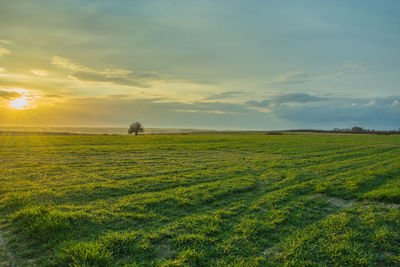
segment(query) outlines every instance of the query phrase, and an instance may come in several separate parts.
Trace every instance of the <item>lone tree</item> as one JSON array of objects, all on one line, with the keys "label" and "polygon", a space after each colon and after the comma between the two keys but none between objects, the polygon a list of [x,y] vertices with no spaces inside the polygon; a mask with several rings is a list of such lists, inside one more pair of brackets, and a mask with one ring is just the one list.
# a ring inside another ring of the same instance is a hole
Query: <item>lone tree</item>
[{"label": "lone tree", "polygon": [[143,132],[144,130],[144,129],[141,123],[139,122],[135,122],[131,124],[128,130],[128,134],[136,133],[134,134],[137,135],[138,135],[139,132]]}]

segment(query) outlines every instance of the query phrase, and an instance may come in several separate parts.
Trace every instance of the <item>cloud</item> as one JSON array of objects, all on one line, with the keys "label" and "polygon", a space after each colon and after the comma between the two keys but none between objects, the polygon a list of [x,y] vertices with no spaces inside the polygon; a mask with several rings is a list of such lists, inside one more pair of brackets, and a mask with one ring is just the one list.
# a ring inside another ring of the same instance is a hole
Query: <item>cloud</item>
[{"label": "cloud", "polygon": [[353,61],[348,61],[344,62],[340,65],[344,68],[351,69],[355,70],[364,71],[368,68],[367,67],[365,64],[357,63]]},{"label": "cloud", "polygon": [[17,98],[22,96],[21,94],[15,91],[10,91],[0,90],[0,98],[6,99],[8,100]]},{"label": "cloud", "polygon": [[48,98],[63,98],[63,96],[62,95],[54,94],[48,94],[43,97]]},{"label": "cloud", "polygon": [[48,72],[48,71],[40,69],[35,69],[31,70],[32,73],[38,76],[47,76]]},{"label": "cloud", "polygon": [[69,70],[74,72],[67,76],[74,80],[86,82],[109,83],[119,85],[139,87],[145,88],[147,87],[151,87],[151,82],[160,80],[158,76],[154,73],[150,72],[133,72],[132,70],[115,68],[110,68],[99,70],[87,67],[73,62],[69,59],[57,56],[52,57],[52,64],[64,69]]},{"label": "cloud", "polygon": [[[321,97],[315,96],[305,93],[291,93],[287,94],[283,94],[275,96],[270,97],[269,99],[265,99],[260,101],[248,101],[245,103],[253,109],[256,110],[256,108],[270,108],[274,106],[289,103],[304,103],[302,104],[313,102],[327,101],[329,99],[325,97]],[[263,110],[261,109],[257,109],[259,110]],[[265,110],[262,111],[265,112]]]},{"label": "cloud", "polygon": [[400,121],[400,106],[395,104],[400,98],[400,96],[386,96],[384,97],[362,98],[356,98],[346,97],[338,98],[332,97],[328,103],[328,104],[321,105],[283,106],[276,106],[273,110],[276,115],[287,120],[301,122],[304,124],[311,123],[319,124],[330,123],[338,123],[344,127],[350,125],[359,125],[366,126],[371,125],[371,127],[382,125],[399,125]]},{"label": "cloud", "polygon": [[[0,77],[2,77],[14,79],[29,79],[30,77],[26,75],[17,74],[9,73],[3,73],[5,74],[0,74]],[[4,82],[0,80],[0,84],[1,83]],[[6,83],[8,83],[7,81]]]},{"label": "cloud", "polygon": [[69,76],[75,79],[81,81],[88,82],[109,83],[120,85],[130,86],[141,87],[149,87],[151,86],[144,81],[143,82],[138,79],[133,79],[130,77],[114,77],[106,75],[100,73],[90,72],[77,72]]},{"label": "cloud", "polygon": [[387,106],[391,105],[395,102],[399,100],[400,98],[399,96],[386,96],[382,97],[376,97],[372,98],[373,101],[375,105],[380,105]]},{"label": "cloud", "polygon": [[289,94],[284,94],[276,96],[272,98],[272,102],[275,103],[281,104],[282,103],[307,103],[309,102],[324,101],[328,99],[311,95],[304,93],[291,93]]},{"label": "cloud", "polygon": [[304,72],[287,72],[287,73],[277,76],[275,80],[269,83],[266,84],[270,86],[275,85],[273,86],[282,85],[290,85],[303,83],[308,82],[312,80],[312,76],[311,75]]},{"label": "cloud", "polygon": [[341,106],[337,107],[333,106],[303,107],[292,107],[280,108],[279,110],[275,110],[277,115],[282,118],[292,121],[299,121],[309,123],[339,123],[344,126],[350,124],[369,125],[390,124],[394,125],[399,124],[400,110],[382,106],[369,107],[367,106],[355,106],[352,105],[348,106]]},{"label": "cloud", "polygon": [[81,65],[75,63],[66,58],[61,57],[57,56],[53,56],[55,57],[52,57],[52,64],[64,69],[75,71],[88,71],[88,72],[92,71],[91,69]]},{"label": "cloud", "polygon": [[368,68],[365,64],[359,63],[352,61],[347,61],[340,64],[344,70],[339,71],[332,73],[323,73],[319,74],[307,73],[302,71],[294,72],[288,72],[280,75],[276,77],[270,82],[266,84],[267,88],[288,86],[289,87],[295,85],[313,82],[320,80],[333,79],[337,79],[337,78],[345,75],[354,73],[354,71],[364,71],[368,69]]},{"label": "cloud", "polygon": [[11,53],[11,51],[5,48],[0,45],[0,57],[3,55],[7,55]]},{"label": "cloud", "polygon": [[114,95],[109,95],[105,96],[105,98],[114,99],[123,99],[131,97],[129,96],[131,95],[123,94],[112,94]]},{"label": "cloud", "polygon": [[94,69],[75,63],[68,59],[62,57],[56,56],[52,58],[52,64],[53,64],[64,69],[71,70],[75,72],[82,72],[98,74],[108,78],[124,77],[128,75],[133,73],[132,71],[127,69],[109,68],[102,70],[98,70]]},{"label": "cloud", "polygon": [[62,68],[76,72],[82,72],[93,73],[105,76],[110,78],[117,77],[123,77],[132,73],[132,71],[130,70],[125,69],[109,68],[102,70],[98,70],[94,69],[75,63],[70,60],[69,59],[57,56],[52,57],[52,64]]},{"label": "cloud", "polygon": [[387,127],[400,124],[400,106],[399,104],[400,96],[390,96],[361,98],[330,95],[326,95],[322,97],[315,96],[304,93],[295,93],[291,94],[285,94],[274,96],[264,100],[258,101],[246,101],[247,108],[255,111],[272,114],[277,117],[292,123],[297,123],[303,127],[307,127],[307,125],[328,125],[335,124],[341,127],[346,127],[350,125],[358,125],[374,127],[377,126]]},{"label": "cloud", "polygon": [[244,104],[246,104],[251,107],[260,107],[258,108],[266,107],[270,105],[271,105],[271,101],[266,99],[265,100],[259,101],[251,100],[253,101],[248,101]]},{"label": "cloud", "polygon": [[249,107],[250,110],[255,110],[262,113],[269,113],[273,112],[273,110],[269,108],[259,107]]},{"label": "cloud", "polygon": [[227,91],[222,93],[210,95],[204,98],[206,100],[217,100],[229,98],[235,97],[243,94],[239,91]]},{"label": "cloud", "polygon": [[220,114],[234,114],[238,115],[242,113],[226,111],[218,110],[207,110],[189,109],[185,109],[187,110],[181,109],[176,109],[172,111],[181,112],[198,113],[203,113]]}]

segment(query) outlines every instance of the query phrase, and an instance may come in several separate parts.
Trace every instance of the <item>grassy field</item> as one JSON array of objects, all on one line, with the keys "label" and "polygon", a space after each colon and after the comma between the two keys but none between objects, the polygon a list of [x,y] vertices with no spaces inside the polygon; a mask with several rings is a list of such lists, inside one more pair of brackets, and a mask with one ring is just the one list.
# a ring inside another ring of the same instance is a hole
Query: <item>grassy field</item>
[{"label": "grassy field", "polygon": [[400,265],[400,187],[400,136],[303,134],[305,135],[245,135],[125,136],[0,136],[0,230],[5,241],[0,247],[0,265],[14,264],[18,266],[205,266],[326,265]]}]

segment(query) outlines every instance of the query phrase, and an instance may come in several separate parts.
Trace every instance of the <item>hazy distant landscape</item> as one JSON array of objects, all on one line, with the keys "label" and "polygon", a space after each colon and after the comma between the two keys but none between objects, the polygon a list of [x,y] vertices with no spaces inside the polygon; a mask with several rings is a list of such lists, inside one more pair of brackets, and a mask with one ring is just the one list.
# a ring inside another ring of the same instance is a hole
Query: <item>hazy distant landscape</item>
[{"label": "hazy distant landscape", "polygon": [[[62,133],[85,134],[128,134],[128,127],[0,127],[0,132],[25,132]],[[154,134],[177,133],[204,132],[209,132],[213,130],[201,129],[180,129],[158,128],[145,128],[144,134]]]}]

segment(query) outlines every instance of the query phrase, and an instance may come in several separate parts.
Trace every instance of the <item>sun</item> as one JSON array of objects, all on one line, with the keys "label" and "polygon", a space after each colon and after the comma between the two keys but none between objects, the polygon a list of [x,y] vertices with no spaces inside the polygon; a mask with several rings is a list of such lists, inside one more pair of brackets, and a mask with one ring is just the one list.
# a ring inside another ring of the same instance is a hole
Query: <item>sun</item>
[{"label": "sun", "polygon": [[10,101],[10,106],[15,109],[20,110],[26,109],[29,108],[30,101],[27,97],[23,96],[20,97]]}]

